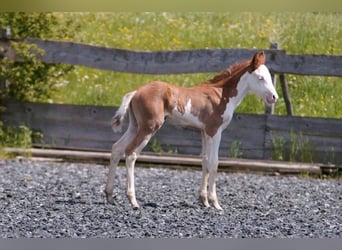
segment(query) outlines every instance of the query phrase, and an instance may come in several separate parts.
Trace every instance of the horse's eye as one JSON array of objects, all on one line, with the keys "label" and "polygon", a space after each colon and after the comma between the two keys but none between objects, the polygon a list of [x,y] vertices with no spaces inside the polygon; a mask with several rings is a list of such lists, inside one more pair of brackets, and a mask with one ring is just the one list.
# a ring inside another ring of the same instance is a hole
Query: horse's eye
[{"label": "horse's eye", "polygon": [[263,76],[259,76],[258,79],[260,80],[264,80],[264,77]]}]

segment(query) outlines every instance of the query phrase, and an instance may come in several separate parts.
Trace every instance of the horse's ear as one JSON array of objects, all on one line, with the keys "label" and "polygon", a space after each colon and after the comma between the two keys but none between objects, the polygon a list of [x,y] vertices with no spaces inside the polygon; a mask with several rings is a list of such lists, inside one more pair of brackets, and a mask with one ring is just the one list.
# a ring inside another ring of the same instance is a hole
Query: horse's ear
[{"label": "horse's ear", "polygon": [[252,64],[255,70],[256,69],[260,66],[260,65],[265,64],[266,60],[266,56],[264,52],[265,51],[259,51],[261,52],[256,52],[254,56],[253,55]]}]

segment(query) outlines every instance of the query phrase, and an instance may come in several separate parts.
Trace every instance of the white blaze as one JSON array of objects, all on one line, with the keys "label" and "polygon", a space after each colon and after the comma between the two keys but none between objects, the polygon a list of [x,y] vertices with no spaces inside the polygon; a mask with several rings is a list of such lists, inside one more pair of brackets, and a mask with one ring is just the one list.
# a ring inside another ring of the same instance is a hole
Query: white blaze
[{"label": "white blaze", "polygon": [[262,98],[267,104],[275,103],[279,97],[273,84],[272,81],[271,75],[268,69],[265,65],[260,65],[258,69],[257,69],[251,74],[255,76],[254,78],[253,78],[250,86],[252,91],[253,92],[258,96]]}]

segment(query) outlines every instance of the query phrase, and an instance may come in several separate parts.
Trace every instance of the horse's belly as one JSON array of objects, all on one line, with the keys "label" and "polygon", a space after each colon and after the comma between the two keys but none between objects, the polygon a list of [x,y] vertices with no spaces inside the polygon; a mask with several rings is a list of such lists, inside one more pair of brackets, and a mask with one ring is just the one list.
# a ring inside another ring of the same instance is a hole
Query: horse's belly
[{"label": "horse's belly", "polygon": [[199,118],[188,112],[181,113],[178,111],[177,110],[173,110],[171,114],[167,114],[167,118],[170,122],[171,123],[175,125],[178,125],[186,127],[190,127],[199,129],[203,129],[204,127],[203,121],[202,123],[199,119]]}]

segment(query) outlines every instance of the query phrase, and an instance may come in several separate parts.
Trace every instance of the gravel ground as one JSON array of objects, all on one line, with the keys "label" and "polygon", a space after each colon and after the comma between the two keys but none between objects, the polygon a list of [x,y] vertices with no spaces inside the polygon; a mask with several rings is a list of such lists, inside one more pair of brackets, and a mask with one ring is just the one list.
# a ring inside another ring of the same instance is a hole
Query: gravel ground
[{"label": "gravel ground", "polygon": [[140,238],[145,237],[171,237],[175,238],[192,237],[287,237],[323,237],[336,238],[342,236],[342,181],[337,179],[323,179],[295,176],[270,176],[248,173],[233,173],[219,172],[217,179],[217,193],[224,212],[219,212],[211,208],[202,207],[198,199],[198,192],[201,176],[201,171],[181,170],[174,170],[159,168],[136,168],[136,187],[137,199],[141,207],[138,211],[131,208],[125,195],[125,169],[120,167],[118,171],[119,181],[115,189],[116,206],[107,204],[103,192],[108,169],[102,165],[37,161],[14,159],[16,160],[0,160],[0,237],[112,237]]}]

